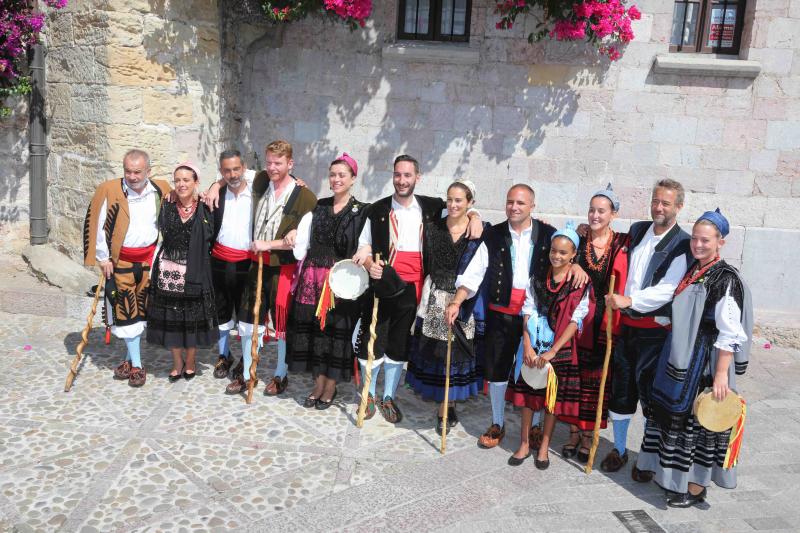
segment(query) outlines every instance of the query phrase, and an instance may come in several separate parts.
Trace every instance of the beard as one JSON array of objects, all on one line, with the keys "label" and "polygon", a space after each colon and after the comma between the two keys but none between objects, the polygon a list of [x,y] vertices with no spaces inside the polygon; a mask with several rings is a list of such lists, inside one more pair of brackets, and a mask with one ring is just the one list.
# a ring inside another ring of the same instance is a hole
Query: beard
[{"label": "beard", "polygon": [[396,187],[395,190],[395,194],[399,197],[408,197],[414,194],[415,187],[416,186],[412,185],[404,192],[400,192]]}]

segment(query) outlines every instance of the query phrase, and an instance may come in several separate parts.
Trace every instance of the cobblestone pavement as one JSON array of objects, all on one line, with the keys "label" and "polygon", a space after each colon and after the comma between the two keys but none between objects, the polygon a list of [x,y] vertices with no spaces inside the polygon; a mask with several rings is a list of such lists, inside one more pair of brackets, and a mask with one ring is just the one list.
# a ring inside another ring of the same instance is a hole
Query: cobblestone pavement
[{"label": "cobblestone pavement", "polygon": [[[508,436],[501,449],[478,450],[475,437],[486,427],[490,407],[485,397],[458,406],[460,423],[448,438],[447,455],[440,456],[434,426],[434,405],[422,401],[407,389],[400,392],[398,401],[407,417],[395,428],[376,416],[360,430],[354,427],[355,395],[352,385],[342,385],[335,406],[327,411],[306,410],[300,405],[311,384],[309,377],[292,375],[286,397],[268,398],[258,393],[252,405],[222,392],[227,381],[212,378],[213,351],[201,351],[197,379],[168,384],[170,358],[165,350],[144,345],[143,360],[150,373],[145,387],[137,390],[110,377],[125,347],[118,340],[105,347],[99,327],[92,332],[86,358],[71,393],[63,393],[64,378],[83,324],[79,321],[0,313],[0,530],[83,531],[218,530],[237,528],[256,531],[409,530],[489,531],[626,530],[613,511],[643,510],[665,531],[710,531],[797,530],[800,517],[800,453],[798,447],[800,412],[800,354],[786,350],[757,348],[742,388],[750,406],[737,490],[710,489],[707,504],[688,510],[667,510],[663,493],[655,484],[634,484],[627,469],[610,476],[597,470],[587,477],[577,463],[564,460],[551,450],[551,469],[540,473],[530,461],[515,469],[505,463],[518,438],[517,415],[508,410]],[[274,366],[274,348],[269,346],[259,369],[262,383]],[[642,425],[637,421],[628,442],[637,449]],[[559,426],[553,448],[558,451],[568,432]],[[602,458],[610,447],[606,430],[597,457]]]}]

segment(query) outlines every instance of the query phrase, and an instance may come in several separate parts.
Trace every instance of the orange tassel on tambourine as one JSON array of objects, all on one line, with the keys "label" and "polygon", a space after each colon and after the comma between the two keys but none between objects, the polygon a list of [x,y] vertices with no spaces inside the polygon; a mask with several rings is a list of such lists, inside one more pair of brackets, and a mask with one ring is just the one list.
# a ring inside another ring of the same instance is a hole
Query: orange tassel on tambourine
[{"label": "orange tassel on tambourine", "polygon": [[334,296],[329,284],[330,272],[329,272],[325,279],[325,280],[316,310],[315,315],[320,321],[320,329],[324,331],[326,324],[328,311],[335,308],[335,301]]},{"label": "orange tassel on tambourine", "polygon": [[547,410],[551,415],[554,411],[557,396],[558,384],[558,378],[552,366],[549,366],[548,371],[545,401]]},{"label": "orange tassel on tambourine", "polygon": [[741,414],[733,428],[732,428],[728,447],[723,464],[723,468],[726,469],[736,466],[741,448],[742,444],[745,419],[747,410],[745,399],[740,397],[741,405]]}]

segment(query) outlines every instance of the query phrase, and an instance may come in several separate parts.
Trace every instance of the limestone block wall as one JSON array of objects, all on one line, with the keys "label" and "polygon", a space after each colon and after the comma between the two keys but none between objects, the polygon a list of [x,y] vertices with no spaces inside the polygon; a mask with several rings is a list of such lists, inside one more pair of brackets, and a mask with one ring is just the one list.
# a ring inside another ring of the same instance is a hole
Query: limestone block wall
[{"label": "limestone block wall", "polygon": [[[390,163],[398,153],[409,152],[420,159],[424,174],[421,191],[441,195],[453,177],[469,177],[478,184],[478,206],[492,219],[501,219],[505,191],[513,182],[528,182],[537,189],[537,210],[552,220],[583,219],[591,192],[611,181],[623,199],[622,221],[649,217],[649,190],[656,179],[669,177],[681,180],[689,191],[681,222],[691,221],[704,210],[721,206],[736,225],[724,252],[756,286],[757,306],[792,311],[800,307],[800,291],[785,273],[797,260],[800,236],[800,0],[749,1],[741,58],[759,61],[763,72],[755,79],[655,74],[653,65],[656,55],[667,54],[673,3],[662,0],[636,1],[644,15],[621,61],[608,66],[584,47],[553,43],[530,46],[525,39],[534,21],[516,25],[512,31],[495,30],[494,1],[474,0],[471,37],[467,46],[444,45],[438,50],[426,50],[426,62],[398,56],[395,43],[396,1],[375,2],[375,12],[365,31],[352,32],[314,18],[272,31],[249,44],[242,44],[241,87],[235,109],[238,132],[227,137],[240,140],[248,152],[262,154],[265,143],[279,137],[294,142],[297,173],[324,195],[327,163],[342,149],[356,157],[363,169],[357,195],[369,201],[391,192]],[[453,58],[466,52],[477,58],[472,65]]]},{"label": "limestone block wall", "polygon": [[29,149],[27,100],[23,98],[7,101],[13,112],[11,116],[0,120],[0,238],[27,238],[29,234],[29,202],[28,155]]},{"label": "limestone block wall", "polygon": [[67,8],[50,16],[47,35],[48,51],[47,61],[49,130],[48,193],[50,240],[63,246],[76,257],[81,256],[81,228],[89,198],[96,185],[102,181],[122,176],[122,157],[126,150],[137,147],[150,152],[155,177],[168,178],[175,164],[188,158],[198,162],[207,183],[216,167],[215,160],[219,135],[219,97],[220,69],[218,7],[216,0],[71,0]]}]

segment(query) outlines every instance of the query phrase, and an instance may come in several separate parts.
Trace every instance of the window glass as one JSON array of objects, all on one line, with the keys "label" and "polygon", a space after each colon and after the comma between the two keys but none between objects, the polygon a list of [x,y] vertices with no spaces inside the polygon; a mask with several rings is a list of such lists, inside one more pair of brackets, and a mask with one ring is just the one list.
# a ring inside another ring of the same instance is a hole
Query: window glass
[{"label": "window glass", "polygon": [[406,4],[404,32],[414,34],[428,34],[430,8],[430,0],[408,0]]},{"label": "window glass", "polygon": [[696,38],[700,13],[700,6],[698,3],[676,2],[674,9],[672,31],[670,43],[674,45],[690,45],[696,43]]},{"label": "window glass", "polygon": [[440,30],[442,35],[464,35],[466,30],[466,22],[467,0],[442,0],[442,16]]},{"label": "window glass", "polygon": [[712,5],[711,16],[707,46],[714,47],[729,48],[733,46],[734,40],[737,10],[737,6],[725,3]]}]

